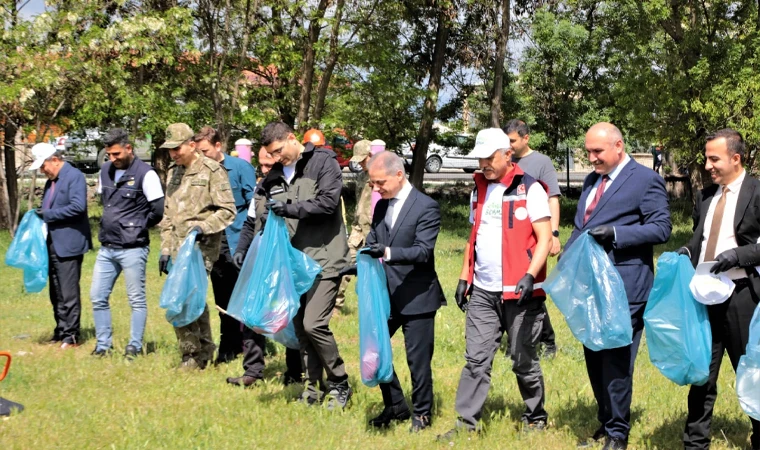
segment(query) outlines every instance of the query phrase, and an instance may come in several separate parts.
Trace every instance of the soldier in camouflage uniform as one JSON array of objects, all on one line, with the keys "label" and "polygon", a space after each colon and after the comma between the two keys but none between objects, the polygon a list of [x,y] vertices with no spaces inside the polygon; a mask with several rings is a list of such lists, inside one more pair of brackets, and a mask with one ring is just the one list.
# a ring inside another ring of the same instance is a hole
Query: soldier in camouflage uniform
[{"label": "soldier in camouflage uniform", "polygon": [[[353,155],[350,161],[359,164],[362,168],[362,172],[356,175],[356,183],[357,199],[355,212],[351,232],[348,239],[348,243],[352,264],[355,264],[355,260],[358,250],[364,246],[366,237],[370,230],[372,215],[372,190],[367,173],[367,163],[370,157],[370,149],[371,142],[368,140],[362,140],[355,143],[353,149]],[[345,291],[351,278],[348,274],[342,277],[335,305],[336,308],[342,308],[345,301]]]},{"label": "soldier in camouflage uniform", "polygon": [[[198,241],[207,272],[211,270],[220,253],[221,233],[234,221],[236,209],[227,173],[219,163],[200,154],[191,140],[194,133],[186,123],[171,124],[166,130],[167,140],[160,148],[167,148],[174,162],[168,170],[164,217],[160,224],[162,245],[159,266],[161,272],[166,273],[170,256],[175,257],[185,237],[192,231],[198,231]],[[183,327],[175,327],[182,358],[181,368],[194,369],[203,369],[212,357],[215,349],[211,333],[208,306],[195,322]]]}]

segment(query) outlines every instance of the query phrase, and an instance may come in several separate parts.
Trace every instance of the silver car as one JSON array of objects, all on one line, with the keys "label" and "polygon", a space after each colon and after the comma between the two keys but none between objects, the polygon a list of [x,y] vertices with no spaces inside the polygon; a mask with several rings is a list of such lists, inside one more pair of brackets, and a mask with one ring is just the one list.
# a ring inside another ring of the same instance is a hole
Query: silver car
[{"label": "silver car", "polygon": [[[438,173],[442,168],[449,169],[461,169],[468,173],[472,173],[479,169],[478,159],[470,157],[467,155],[473,148],[469,148],[471,136],[466,134],[457,134],[454,139],[457,145],[448,147],[432,142],[430,143],[425,164],[425,171],[431,173]],[[406,163],[411,166],[413,155],[413,145],[407,144],[401,148],[401,152]]]}]

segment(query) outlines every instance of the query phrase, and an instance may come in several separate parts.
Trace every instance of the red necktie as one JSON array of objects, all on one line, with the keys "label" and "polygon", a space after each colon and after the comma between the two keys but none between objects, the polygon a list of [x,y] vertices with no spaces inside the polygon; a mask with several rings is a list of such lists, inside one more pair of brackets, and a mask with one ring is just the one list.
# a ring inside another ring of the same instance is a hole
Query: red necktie
[{"label": "red necktie", "polygon": [[586,223],[599,202],[604,192],[607,180],[610,178],[606,173],[602,178],[602,180],[595,193],[595,195],[591,203],[586,210],[584,216],[584,224]]},{"label": "red necktie", "polygon": [[53,194],[54,196],[56,182],[54,181],[53,181],[50,188],[48,192],[48,194],[44,201],[43,208],[45,209],[49,209],[51,205]]}]

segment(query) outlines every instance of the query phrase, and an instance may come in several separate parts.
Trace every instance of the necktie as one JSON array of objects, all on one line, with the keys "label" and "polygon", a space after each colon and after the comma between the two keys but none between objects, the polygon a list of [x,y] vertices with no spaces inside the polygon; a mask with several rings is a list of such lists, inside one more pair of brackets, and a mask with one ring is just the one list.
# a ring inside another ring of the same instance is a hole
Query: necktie
[{"label": "necktie", "polygon": [[606,184],[610,177],[606,174],[602,176],[602,180],[595,193],[595,195],[591,203],[586,210],[584,216],[584,224],[586,223],[599,202],[604,192]]},{"label": "necktie", "polygon": [[722,194],[716,206],[713,216],[704,257],[704,261],[713,261],[715,257],[716,248],[724,211],[725,207],[727,188],[724,186],[722,190]]},{"label": "necktie", "polygon": [[393,222],[393,217],[395,205],[398,199],[397,198],[389,199],[389,203],[384,220],[388,230],[389,232],[392,228]]},{"label": "necktie", "polygon": [[53,181],[45,199],[43,203],[43,209],[49,209],[50,207],[55,190],[56,181]]}]

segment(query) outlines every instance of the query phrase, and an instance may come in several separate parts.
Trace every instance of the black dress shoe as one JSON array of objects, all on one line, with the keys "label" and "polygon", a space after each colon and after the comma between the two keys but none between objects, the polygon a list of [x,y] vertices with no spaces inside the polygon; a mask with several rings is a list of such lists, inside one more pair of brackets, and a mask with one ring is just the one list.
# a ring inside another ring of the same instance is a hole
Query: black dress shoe
[{"label": "black dress shoe", "polygon": [[627,450],[627,440],[615,438],[608,437],[602,450]]},{"label": "black dress shoe", "polygon": [[416,433],[430,427],[430,416],[414,416],[412,419],[412,424],[410,428],[410,433]]},{"label": "black dress shoe", "polygon": [[393,421],[405,421],[411,419],[411,413],[407,406],[404,404],[399,406],[387,407],[376,417],[370,420],[369,423],[372,427],[380,428],[389,426]]}]

